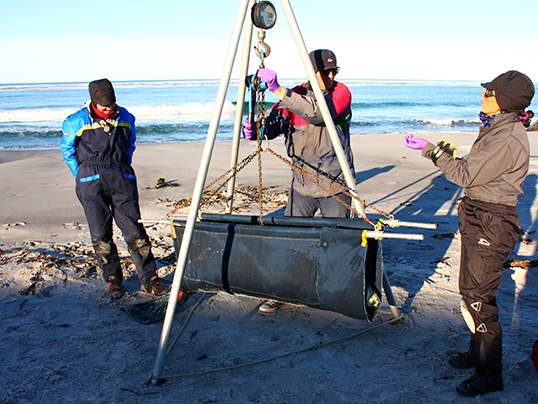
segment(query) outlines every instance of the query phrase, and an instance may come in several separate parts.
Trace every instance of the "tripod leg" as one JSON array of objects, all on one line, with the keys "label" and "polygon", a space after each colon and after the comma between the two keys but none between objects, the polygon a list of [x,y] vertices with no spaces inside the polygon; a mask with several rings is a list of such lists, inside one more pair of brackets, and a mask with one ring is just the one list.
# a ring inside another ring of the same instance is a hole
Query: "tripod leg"
[{"label": "tripod leg", "polygon": [[389,305],[394,319],[400,317],[399,309],[398,308],[395,299],[394,295],[393,295],[389,279],[387,274],[385,268],[383,268],[383,287],[387,301]]}]

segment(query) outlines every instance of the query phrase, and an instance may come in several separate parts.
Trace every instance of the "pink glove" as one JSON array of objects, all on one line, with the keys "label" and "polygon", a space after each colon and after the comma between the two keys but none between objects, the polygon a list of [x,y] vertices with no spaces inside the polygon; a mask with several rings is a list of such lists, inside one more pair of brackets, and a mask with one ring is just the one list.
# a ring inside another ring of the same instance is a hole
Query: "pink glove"
[{"label": "pink glove", "polygon": [[413,134],[408,134],[410,135],[405,136],[404,141],[405,146],[411,149],[420,150],[422,150],[428,142],[426,139],[418,139],[413,136]]},{"label": "pink glove", "polygon": [[266,82],[269,90],[274,93],[275,92],[280,88],[280,86],[277,80],[277,74],[271,70],[267,69],[260,69],[257,74],[257,75],[262,81]]},{"label": "pink glove", "polygon": [[246,119],[243,123],[243,128],[242,130],[244,138],[248,140],[257,140],[257,127],[256,123],[252,124],[249,123],[248,119]]}]

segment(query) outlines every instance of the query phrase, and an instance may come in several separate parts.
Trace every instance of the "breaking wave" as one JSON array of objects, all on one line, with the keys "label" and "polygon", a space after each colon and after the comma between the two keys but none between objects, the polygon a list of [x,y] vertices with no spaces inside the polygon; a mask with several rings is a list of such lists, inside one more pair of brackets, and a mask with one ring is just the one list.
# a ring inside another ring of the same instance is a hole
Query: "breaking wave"
[{"label": "breaking wave", "polygon": [[[126,107],[137,119],[144,118],[177,117],[198,115],[203,116],[211,116],[215,104],[211,102],[206,103],[189,103],[178,105],[144,106]],[[9,111],[0,110],[0,122],[20,122],[57,121],[62,121],[68,116],[79,109],[55,109],[45,108],[43,109],[17,109]],[[232,102],[226,101],[223,107],[223,115],[233,114],[236,108]]]}]

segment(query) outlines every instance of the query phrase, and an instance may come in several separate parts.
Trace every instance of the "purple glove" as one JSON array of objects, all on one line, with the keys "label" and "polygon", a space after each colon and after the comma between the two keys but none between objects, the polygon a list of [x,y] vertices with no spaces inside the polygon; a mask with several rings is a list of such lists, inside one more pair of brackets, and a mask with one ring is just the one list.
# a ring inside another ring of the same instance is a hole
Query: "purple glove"
[{"label": "purple glove", "polygon": [[275,92],[280,88],[280,86],[277,80],[277,74],[271,70],[267,69],[260,69],[257,74],[257,75],[262,81],[266,82],[269,90],[274,93]]},{"label": "purple glove", "polygon": [[408,134],[410,135],[405,136],[404,141],[405,146],[411,149],[420,150],[422,150],[428,142],[426,139],[418,139],[413,136],[413,134]]},{"label": "purple glove", "polygon": [[243,123],[243,128],[242,130],[244,138],[248,140],[257,140],[257,127],[256,123],[252,124],[249,123],[248,119],[246,119]]}]

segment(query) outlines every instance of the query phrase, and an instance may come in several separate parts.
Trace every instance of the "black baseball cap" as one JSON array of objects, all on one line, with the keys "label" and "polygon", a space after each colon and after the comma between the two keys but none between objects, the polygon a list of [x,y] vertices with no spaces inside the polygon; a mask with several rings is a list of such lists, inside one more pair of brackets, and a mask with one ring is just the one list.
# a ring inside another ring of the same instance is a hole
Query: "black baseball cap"
[{"label": "black baseball cap", "polygon": [[325,49],[318,49],[310,52],[309,56],[315,71],[319,71],[322,72],[329,69],[336,69],[338,68],[337,64],[337,60],[335,55],[332,51]]},{"label": "black baseball cap", "polygon": [[497,102],[501,110],[505,112],[523,112],[530,104],[535,92],[534,84],[529,77],[524,74],[514,70],[512,70],[498,76],[493,81],[481,84],[481,86],[489,90],[494,90]]},{"label": "black baseball cap", "polygon": [[106,78],[104,79],[96,80],[89,83],[89,91],[92,103],[97,104],[104,106],[111,107],[116,103],[116,99],[114,89],[111,82]]}]

